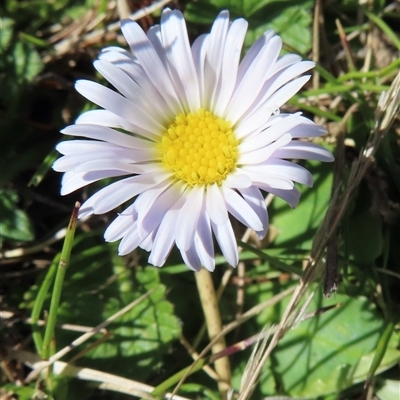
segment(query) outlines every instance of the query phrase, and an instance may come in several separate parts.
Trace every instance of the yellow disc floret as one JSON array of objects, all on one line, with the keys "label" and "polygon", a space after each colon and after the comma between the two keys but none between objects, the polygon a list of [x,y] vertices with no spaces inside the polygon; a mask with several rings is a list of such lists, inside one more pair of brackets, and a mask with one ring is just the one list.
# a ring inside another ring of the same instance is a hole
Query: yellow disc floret
[{"label": "yellow disc floret", "polygon": [[191,186],[198,185],[206,185],[216,183],[220,185],[227,175],[235,169],[238,157],[238,147],[239,141],[236,139],[230,123],[208,111],[201,109],[197,113],[179,114],[163,134],[159,147],[162,152],[162,163],[166,169],[173,171],[176,178],[185,182]]}]

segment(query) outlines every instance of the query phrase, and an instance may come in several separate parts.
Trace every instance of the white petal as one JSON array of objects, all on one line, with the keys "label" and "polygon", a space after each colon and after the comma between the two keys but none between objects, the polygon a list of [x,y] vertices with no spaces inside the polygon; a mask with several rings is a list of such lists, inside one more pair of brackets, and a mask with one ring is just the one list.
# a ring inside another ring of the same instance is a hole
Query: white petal
[{"label": "white petal", "polygon": [[308,76],[303,76],[293,80],[282,87],[269,97],[267,101],[263,105],[263,107],[280,107],[284,104],[299,91],[310,78],[309,74]]},{"label": "white petal", "polygon": [[110,225],[109,225],[104,234],[104,237],[107,242],[113,242],[122,238],[129,227],[135,222],[137,218],[137,214],[134,209],[134,204],[132,204],[122,213],[118,215]]},{"label": "white petal", "polygon": [[134,164],[130,164],[125,162],[113,160],[108,160],[102,159],[83,163],[78,166],[73,170],[76,172],[115,171],[127,174],[142,174],[150,171],[146,167],[148,165]]},{"label": "white petal", "polygon": [[108,178],[127,175],[126,172],[117,172],[114,170],[103,170],[105,171],[83,172],[77,173],[72,171],[68,171],[63,175],[61,191],[61,195],[67,195],[83,187],[95,182],[103,179]]},{"label": "white petal", "polygon": [[169,178],[169,176],[160,172],[145,174],[127,178],[111,184],[91,196],[81,207],[82,212],[87,211],[96,214],[103,214],[113,209],[142,192],[148,190]]},{"label": "white petal", "polygon": [[294,187],[290,190],[282,190],[270,187],[271,186],[265,185],[261,186],[260,184],[260,188],[285,200],[292,208],[296,207],[300,199],[300,193],[298,189]]},{"label": "white petal", "polygon": [[313,183],[313,179],[311,174],[308,170],[301,166],[285,160],[277,159],[273,158],[268,160],[262,165],[246,166],[246,171],[250,171],[255,174],[264,174],[266,175],[271,174],[282,177],[286,179],[306,185],[312,187]]},{"label": "white petal", "polygon": [[247,72],[251,65],[265,45],[275,34],[272,30],[270,30],[265,32],[262,36],[259,37],[246,54],[240,64],[238,72],[238,82],[239,84]]},{"label": "white petal", "polygon": [[[137,59],[130,53],[126,51],[115,51],[111,50],[109,51],[104,51],[99,55],[99,59],[109,61],[121,69],[142,88],[144,93],[146,93],[147,97],[152,100],[155,107],[161,114],[166,113],[170,118],[173,117],[174,113],[169,104],[165,102],[165,101],[144,70]],[[156,27],[151,27],[149,33],[154,29]]]},{"label": "white petal", "polygon": [[156,140],[157,138],[165,128],[154,120],[143,118],[140,115],[141,110],[136,107],[133,103],[113,90],[91,81],[80,80],[76,82],[75,87],[77,91],[89,100],[103,108],[108,110],[131,123],[134,127],[136,133],[151,139]]},{"label": "white petal", "polygon": [[170,119],[169,110],[159,107],[159,103],[155,103],[153,99],[149,98],[146,92],[131,78],[121,69],[108,61],[98,60],[93,63],[95,67],[108,82],[109,82],[134,105],[135,109],[131,110],[136,114],[136,118],[143,120],[142,125],[147,124],[162,128]]},{"label": "white petal", "polygon": [[79,124],[94,125],[102,126],[114,128],[120,128],[125,130],[129,132],[133,132],[135,127],[124,119],[114,114],[107,110],[99,109],[87,111],[80,115],[75,122],[75,124]]},{"label": "white petal", "polygon": [[231,224],[228,219],[223,225],[216,224],[211,221],[212,229],[223,254],[227,261],[231,266],[236,267],[238,263],[238,253],[236,241],[233,230]]},{"label": "white petal", "polygon": [[304,117],[301,117],[301,123],[298,125],[290,129],[290,134],[291,134],[293,138],[303,138],[318,137],[326,134],[327,130],[323,127],[314,123],[314,122]]},{"label": "white petal", "polygon": [[285,69],[269,79],[265,84],[261,93],[260,103],[272,96],[273,93],[291,81],[295,78],[301,75],[305,72],[311,69],[315,66],[315,63],[311,61],[301,61]]},{"label": "white petal", "polygon": [[119,245],[118,250],[118,254],[122,256],[130,253],[134,250],[141,244],[142,240],[139,236],[137,230],[137,225],[135,221],[127,230],[124,235]]},{"label": "white petal", "polygon": [[[145,200],[141,206],[139,212],[139,225],[142,230],[147,233],[156,229],[159,225],[164,217],[165,214],[169,209],[174,208],[181,202],[177,203],[181,198],[184,192],[184,185],[173,184],[168,187],[161,187],[152,193],[143,193],[141,200]],[[171,233],[175,238],[175,228],[171,226]]]},{"label": "white petal", "polygon": [[249,151],[254,151],[266,146],[275,141],[286,133],[291,133],[291,128],[302,122],[301,118],[299,114],[291,114],[277,123],[276,123],[264,130],[242,141],[242,142],[239,146],[239,150],[241,154],[245,153]]},{"label": "white petal", "polygon": [[258,55],[254,59],[237,87],[227,109],[227,113],[226,118],[234,124],[244,115],[257,97],[263,84],[266,79],[279,55],[281,49],[282,43],[281,39],[277,36],[275,36],[265,44]]},{"label": "white petal", "polygon": [[171,228],[175,225],[179,209],[169,209],[166,213],[159,227],[156,235],[154,241],[152,250],[149,257],[149,263],[156,266],[162,266],[165,262],[175,242],[174,237],[171,233]]},{"label": "white petal", "polygon": [[204,98],[205,94],[204,95],[205,89],[205,63],[207,50],[208,40],[207,41],[208,35],[204,34],[196,38],[191,48],[192,56],[198,79],[200,98],[201,103],[204,109],[206,107]]},{"label": "white petal", "polygon": [[211,229],[210,220],[207,214],[206,209],[204,202],[203,204],[198,221],[197,226],[197,230],[195,238],[195,246],[202,264],[207,270],[212,271],[215,269],[215,259],[214,248]]},{"label": "white petal", "polygon": [[220,189],[217,184],[212,184],[207,187],[206,194],[206,210],[210,218],[215,224],[220,225],[225,224],[228,219],[228,215],[224,199]]},{"label": "white petal", "polygon": [[224,186],[226,187],[233,188],[246,188],[251,186],[252,182],[250,178],[246,175],[242,173],[237,173],[237,171],[236,171],[227,176],[227,177],[224,182]]},{"label": "white petal", "polygon": [[124,20],[121,24],[121,29],[133,53],[137,58],[147,75],[152,80],[153,84],[159,91],[161,95],[176,115],[184,111],[182,108],[172,83],[157,53],[146,35],[138,24],[131,20]]},{"label": "white petal", "polygon": [[257,187],[251,186],[253,187],[238,189],[242,195],[244,199],[254,211],[262,222],[262,229],[256,232],[261,240],[263,239],[268,231],[269,221],[267,208],[265,204],[265,201],[260,191]]},{"label": "white petal", "polygon": [[274,157],[279,158],[300,159],[304,159],[315,160],[325,162],[330,162],[334,161],[334,158],[331,152],[330,152],[321,146],[313,143],[298,141],[292,141],[292,142],[279,149],[275,150]]},{"label": "white petal", "polygon": [[223,193],[225,201],[227,206],[228,212],[232,214],[235,218],[241,222],[246,226],[256,231],[259,231],[263,229],[263,226],[261,221],[257,214],[254,211],[246,202],[236,191],[229,188],[224,188]]},{"label": "white petal", "polygon": [[[94,139],[133,149],[148,149],[154,147],[154,142],[126,134],[107,127],[92,125],[80,124],[78,125],[71,125],[61,130],[61,133],[69,135]],[[67,141],[62,143],[68,143]],[[67,146],[66,144],[61,146]]]},{"label": "white petal", "polygon": [[177,247],[181,250],[186,251],[193,246],[197,225],[201,210],[203,206],[204,198],[204,187],[194,187],[187,190],[186,200],[181,209],[177,220],[176,237],[176,241]]},{"label": "white petal", "polygon": [[222,63],[222,71],[218,88],[218,92],[216,92],[211,105],[216,115],[224,115],[228,104],[235,88],[241,52],[248,25],[247,21],[243,19],[237,19],[230,24],[226,39]]},{"label": "white petal", "polygon": [[189,250],[185,251],[181,250],[181,254],[184,261],[187,266],[194,271],[199,271],[201,268],[201,262],[196,250],[195,246],[193,245]]},{"label": "white petal", "polygon": [[273,172],[266,173],[265,171],[261,172],[257,169],[252,168],[252,169],[246,167],[242,167],[241,170],[242,172],[247,174],[252,181],[254,186],[263,187],[264,185],[268,185],[274,188],[286,190],[290,190],[294,187],[292,180],[278,175]]},{"label": "white petal", "polygon": [[204,75],[204,97],[202,100],[202,106],[206,109],[212,109],[212,104],[216,102],[217,98],[216,93],[218,89],[220,79],[226,35],[227,35],[229,24],[229,12],[226,10],[220,12],[215,21],[207,38],[207,53],[204,65],[205,70]]},{"label": "white petal", "polygon": [[292,138],[289,133],[284,134],[274,142],[265,147],[252,151],[245,153],[240,155],[238,162],[241,165],[258,164],[263,162],[273,155],[273,156],[277,158],[275,154],[278,149],[287,145],[292,142]]},{"label": "white petal", "polygon": [[170,72],[172,76],[175,88],[180,95],[180,99],[185,105],[185,111],[197,112],[200,107],[200,98],[199,87],[195,68],[191,52],[184,18],[181,12],[177,10],[173,11],[169,9],[163,12],[161,18],[161,30],[162,42],[168,62]]}]

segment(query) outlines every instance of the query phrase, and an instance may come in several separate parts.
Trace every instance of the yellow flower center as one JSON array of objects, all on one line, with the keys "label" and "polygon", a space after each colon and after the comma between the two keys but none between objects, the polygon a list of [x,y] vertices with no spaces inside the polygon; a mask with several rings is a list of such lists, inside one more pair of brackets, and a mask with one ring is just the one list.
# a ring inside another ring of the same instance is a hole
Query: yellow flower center
[{"label": "yellow flower center", "polygon": [[163,134],[159,147],[162,152],[162,163],[166,169],[173,171],[176,178],[185,182],[191,186],[198,185],[220,184],[236,168],[238,157],[238,141],[235,136],[230,123],[208,111],[201,109],[197,113],[179,114]]}]

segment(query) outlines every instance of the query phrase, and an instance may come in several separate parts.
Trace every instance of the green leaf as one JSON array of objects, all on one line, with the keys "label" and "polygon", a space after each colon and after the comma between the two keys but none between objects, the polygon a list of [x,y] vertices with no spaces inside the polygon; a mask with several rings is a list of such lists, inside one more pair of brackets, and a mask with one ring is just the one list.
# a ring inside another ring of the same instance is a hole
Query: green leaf
[{"label": "green leaf", "polygon": [[[375,354],[377,344],[384,329],[384,322],[376,310],[375,306],[365,297],[351,298],[337,294],[335,300],[340,306],[299,324],[296,328],[288,332],[280,342],[274,354],[274,362],[268,373],[280,377],[280,384],[283,392],[293,397],[314,398],[338,392],[366,379],[371,364]],[[389,368],[400,360],[399,341],[398,336],[393,334],[377,373]],[[332,301],[323,299],[320,290],[308,307],[309,311],[316,310],[324,306],[331,305]]]},{"label": "green leaf", "polygon": [[371,263],[382,254],[383,244],[382,230],[381,221],[376,217],[372,216],[371,212],[367,208],[363,212],[357,213],[350,218],[348,222],[347,235],[347,244],[349,253],[356,262],[363,264],[367,264]]},{"label": "green leaf", "polygon": [[377,398],[381,399],[382,400],[398,400],[399,395],[400,391],[400,381],[398,380],[386,380],[383,385],[376,393]]},{"label": "green leaf", "polygon": [[313,1],[307,0],[296,1],[288,0],[284,1],[264,0],[260,1],[256,0],[209,0],[211,1],[191,2],[187,5],[185,12],[185,16],[187,20],[195,23],[212,24],[219,12],[224,9],[229,9],[232,19],[243,17],[249,21],[249,29],[245,43],[246,48],[253,44],[257,38],[267,30],[272,29],[282,36],[283,41],[298,52],[303,53],[307,52],[311,47],[311,16],[310,11],[313,5]]},{"label": "green leaf", "polygon": [[10,190],[1,189],[0,192],[0,213],[1,217],[0,222],[0,241],[4,240],[4,239],[22,242],[30,241],[34,239],[34,230],[28,215],[22,210],[18,208],[17,204],[19,199],[16,193]]},{"label": "green leaf", "polygon": [[3,54],[8,47],[11,41],[12,37],[14,22],[15,24],[14,20],[6,17],[1,17],[0,20],[0,54]]},{"label": "green leaf", "polygon": [[320,225],[326,213],[331,194],[332,164],[323,164],[314,162],[306,165],[312,174],[314,179],[314,188],[298,187],[302,193],[299,204],[295,209],[291,209],[287,203],[279,198],[275,198],[272,204],[269,208],[271,223],[277,230],[278,234],[274,242],[274,247],[283,247],[301,249],[310,249],[312,240],[317,229]]},{"label": "green leaf", "polygon": [[16,74],[19,80],[23,80],[32,81],[39,73],[43,67],[43,63],[38,52],[34,48],[30,43],[25,43],[20,41],[16,43],[14,48],[13,55],[13,59],[14,61]]},{"label": "green leaf", "polygon": [[[149,290],[155,288],[153,294],[121,317],[107,328],[113,334],[105,342],[93,348],[79,363],[86,366],[139,380],[146,379],[150,374],[158,373],[163,356],[168,353],[172,341],[180,337],[180,326],[170,302],[165,299],[165,287],[159,282],[159,269],[149,266],[139,269],[131,269],[126,266],[123,258],[116,256],[116,246],[107,244],[99,246],[84,240],[78,248],[91,249],[80,251],[74,248],[63,291],[63,302],[60,306],[59,322],[89,326],[97,325]],[[59,349],[65,346],[78,336],[64,331],[57,331],[56,336]]]}]

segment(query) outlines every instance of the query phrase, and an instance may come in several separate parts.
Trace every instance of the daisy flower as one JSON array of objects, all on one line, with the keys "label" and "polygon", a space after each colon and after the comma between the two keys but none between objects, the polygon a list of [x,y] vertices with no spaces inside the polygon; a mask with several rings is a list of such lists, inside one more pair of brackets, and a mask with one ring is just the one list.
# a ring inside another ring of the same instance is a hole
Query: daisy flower
[{"label": "daisy flower", "polygon": [[125,255],[140,247],[150,252],[149,263],[162,267],[175,243],[189,269],[198,270],[203,266],[211,271],[215,268],[214,237],[228,263],[235,267],[238,262],[238,250],[229,214],[264,238],[268,228],[268,215],[262,191],[281,197],[293,208],[297,205],[300,195],[294,181],[312,187],[312,175],[304,168],[286,159],[334,160],[331,153],[322,147],[300,139],[324,135],[326,131],[299,113],[289,114],[279,113],[280,107],[297,92],[310,78],[301,74],[315,66],[312,61],[302,61],[298,55],[290,54],[279,57],[282,45],[281,39],[271,31],[265,32],[239,61],[248,23],[242,18],[230,23],[228,11],[222,11],[216,19],[209,34],[201,35],[190,47],[184,18],[181,11],[166,9],[162,12],[160,24],[150,28],[147,34],[132,20],[121,21],[122,31],[132,52],[116,47],[104,48],[94,63],[95,68],[117,91],[85,79],[76,82],[76,91],[103,109],[84,112],[74,124],[64,129],[63,134],[86,138],[61,142],[56,148],[63,156],[53,164],[54,171],[64,172],[61,193],[65,195],[91,183],[110,177],[122,177],[92,195],[81,207],[80,217],[106,213],[127,202],[132,201],[108,227],[104,239],[111,242],[120,240],[119,255]]}]

